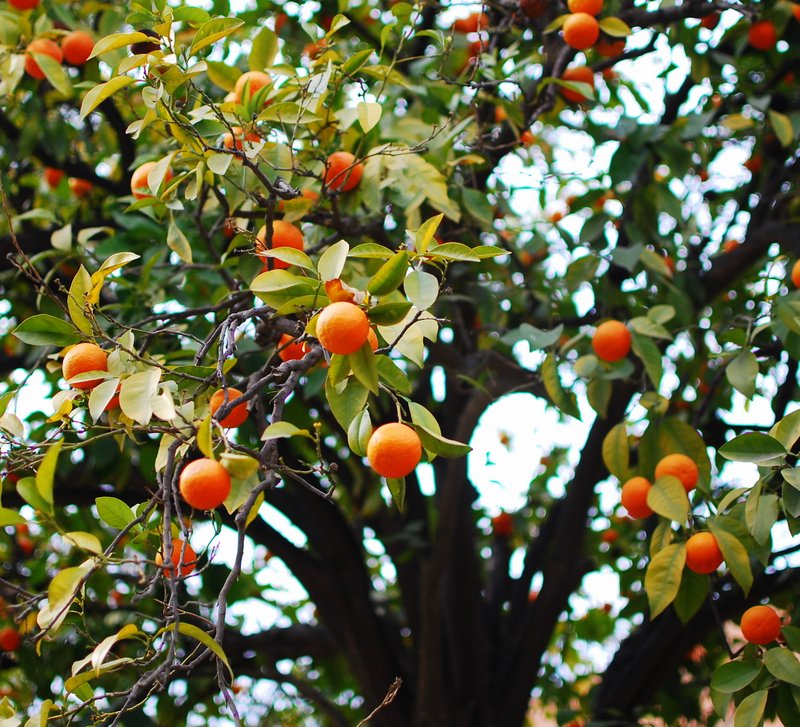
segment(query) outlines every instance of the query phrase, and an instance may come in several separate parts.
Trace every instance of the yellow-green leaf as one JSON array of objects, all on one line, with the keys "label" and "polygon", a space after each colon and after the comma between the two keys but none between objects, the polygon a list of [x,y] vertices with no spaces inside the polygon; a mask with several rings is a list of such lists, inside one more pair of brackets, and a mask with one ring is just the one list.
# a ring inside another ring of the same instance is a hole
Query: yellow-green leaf
[{"label": "yellow-green leaf", "polygon": [[82,120],[105,100],[121,89],[133,83],[135,78],[128,76],[116,76],[108,81],[97,86],[90,90],[85,96],[81,105],[80,114]]},{"label": "yellow-green leaf", "polygon": [[192,55],[198,51],[231,34],[244,25],[244,21],[236,18],[215,18],[203,24],[198,31],[193,40],[188,54]]},{"label": "yellow-green leaf", "polygon": [[64,440],[60,439],[48,449],[36,473],[36,486],[39,493],[45,502],[52,506],[54,501],[53,492],[54,477],[56,468],[57,461]]},{"label": "yellow-green leaf", "polygon": [[650,617],[654,618],[662,612],[673,602],[679,591],[686,554],[685,544],[677,543],[666,546],[655,555],[648,566],[645,577],[645,585],[651,612]]},{"label": "yellow-green leaf", "polygon": [[655,481],[647,496],[647,504],[653,511],[662,516],[682,524],[686,521],[690,509],[690,505],[687,494],[680,480],[676,476],[668,475],[659,478]]}]

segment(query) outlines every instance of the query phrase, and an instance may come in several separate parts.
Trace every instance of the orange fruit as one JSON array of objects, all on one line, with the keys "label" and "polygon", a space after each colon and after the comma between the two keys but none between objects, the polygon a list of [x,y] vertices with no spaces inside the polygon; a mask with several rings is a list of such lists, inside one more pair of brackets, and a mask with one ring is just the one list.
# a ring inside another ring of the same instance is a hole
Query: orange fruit
[{"label": "orange fruit", "polygon": [[333,152],[327,159],[324,181],[326,186],[333,190],[348,192],[356,188],[360,182],[364,171],[364,163],[356,162],[355,156],[349,152],[343,151]]},{"label": "orange fruit", "polygon": [[620,536],[619,531],[613,528],[609,528],[601,533],[600,537],[601,541],[608,544],[612,544],[618,540]]},{"label": "orange fruit", "polygon": [[693,534],[686,542],[686,566],[691,570],[699,574],[709,574],[717,570],[723,561],[723,556],[715,537],[711,532],[704,531]]},{"label": "orange fruit", "polygon": [[609,39],[606,37],[602,37],[596,44],[594,49],[601,57],[613,57],[622,54],[625,48],[626,42],[625,38],[619,38]]},{"label": "orange fruit", "polygon": [[774,24],[768,20],[754,22],[748,31],[748,42],[755,49],[764,51],[772,49],[777,44],[777,33]]},{"label": "orange fruit", "polygon": [[379,342],[377,336],[374,329],[371,326],[368,333],[368,337],[367,339],[372,350],[376,351],[379,346]]},{"label": "orange fruit", "polygon": [[599,37],[600,31],[598,21],[590,14],[583,12],[578,12],[568,16],[562,28],[563,39],[566,44],[576,50],[584,50],[592,47]]},{"label": "orange fruit", "polygon": [[791,11],[793,16],[796,20],[800,21],[800,3],[791,3]]},{"label": "orange fruit", "polygon": [[541,17],[547,8],[547,0],[520,0],[520,8],[525,15],[529,18],[534,19]]},{"label": "orange fruit", "polygon": [[756,605],[744,612],[740,625],[743,637],[750,643],[760,645],[766,645],[776,640],[781,633],[781,620],[777,612],[771,607],[767,605]]},{"label": "orange fruit", "polygon": [[[63,376],[66,381],[80,374],[92,371],[107,371],[107,353],[96,344],[84,342],[75,345],[68,350],[64,357],[62,364],[62,370]],[[90,389],[102,382],[102,378],[70,384],[75,388],[82,389]]]},{"label": "orange fruit", "polygon": [[603,0],[567,0],[567,5],[570,13],[586,13],[593,16],[599,15],[603,8]]},{"label": "orange fruit", "polygon": [[507,538],[513,534],[513,526],[514,528],[513,518],[511,514],[507,512],[502,512],[491,520],[493,534],[498,537]]},{"label": "orange fruit", "polygon": [[120,403],[119,395],[115,394],[109,401],[104,408],[104,412],[107,412],[119,407]]},{"label": "orange fruit", "polygon": [[[154,196],[150,191],[148,183],[148,176],[157,163],[154,160],[143,164],[134,170],[131,179],[131,193],[137,199],[142,199]],[[162,180],[162,187],[166,185],[172,178],[173,174],[169,166]]]},{"label": "orange fruit", "polygon": [[327,50],[329,44],[324,40],[317,42],[311,42],[304,46],[302,54],[308,57],[309,59],[314,60]]},{"label": "orange fruit", "polygon": [[648,517],[653,514],[653,510],[647,505],[647,496],[652,487],[650,481],[639,475],[628,480],[623,484],[621,492],[621,501],[623,506],[631,517],[639,519]]},{"label": "orange fruit", "polygon": [[355,298],[354,292],[343,284],[339,278],[335,278],[327,281],[324,284],[325,290],[328,297],[331,302],[343,301],[354,302]]},{"label": "orange fruit", "polygon": [[489,24],[488,16],[484,13],[475,12],[464,18],[457,19],[454,23],[452,28],[454,32],[466,34],[469,33],[474,33],[487,28]]},{"label": "orange fruit", "polygon": [[232,127],[233,135],[230,131],[225,133],[222,140],[223,146],[227,149],[243,150],[244,142],[255,144],[261,140],[260,136],[253,131],[245,133],[241,127],[237,126]]},{"label": "orange fruit", "polygon": [[729,253],[738,248],[741,243],[735,239],[728,239],[724,241],[722,248],[725,253]]},{"label": "orange fruit", "polygon": [[762,157],[758,154],[754,154],[744,163],[744,167],[749,170],[753,174],[758,174],[761,170],[763,166],[763,161]]},{"label": "orange fruit", "polygon": [[699,478],[699,471],[696,463],[689,456],[679,453],[675,453],[664,456],[657,464],[655,470],[655,479],[665,476],[670,475],[677,477],[681,482],[687,493],[695,488]]},{"label": "orange fruit", "polygon": [[7,652],[12,652],[18,650],[22,643],[22,638],[18,631],[12,626],[6,626],[0,629],[0,649]]},{"label": "orange fruit", "polygon": [[179,478],[179,489],[184,499],[191,507],[201,510],[209,510],[220,506],[228,496],[231,488],[231,479],[229,473],[218,461],[208,458],[200,458],[187,464],[182,471]]},{"label": "orange fruit", "polygon": [[[180,538],[172,538],[171,563],[176,567],[180,577],[184,578],[188,576],[195,570],[197,559],[197,555],[189,543],[185,543]],[[173,571],[172,567],[166,566],[162,568],[166,578],[171,578]],[[159,567],[163,562],[163,554],[160,549],[155,558],[155,562]]]},{"label": "orange fruit", "polygon": [[87,180],[71,177],[68,180],[69,189],[76,198],[81,199],[85,197],[91,191],[93,187],[92,183]]},{"label": "orange fruit", "polygon": [[529,146],[536,142],[536,137],[529,129],[525,129],[520,136],[520,141],[523,146]]},{"label": "orange fruit", "polygon": [[800,260],[797,260],[793,265],[791,271],[791,280],[795,287],[800,288]]},{"label": "orange fruit", "polygon": [[[236,428],[245,422],[248,416],[247,402],[243,402],[233,407],[229,414],[219,422],[222,427],[227,428]],[[213,417],[217,411],[225,402],[225,390],[219,389],[212,394],[209,404],[209,411]],[[242,396],[243,392],[230,386],[227,390],[227,401],[232,401]]]},{"label": "orange fruit", "polygon": [[44,79],[45,75],[32,54],[35,53],[49,56],[59,63],[63,61],[63,56],[61,48],[52,40],[45,38],[39,38],[34,40],[27,46],[26,51],[24,67],[26,72],[35,79]]},{"label": "orange fruit", "polygon": [[[594,86],[594,73],[591,68],[584,66],[569,68],[565,70],[561,77],[565,81],[578,82],[588,84],[593,90]],[[564,87],[560,87],[559,91],[564,98],[569,102],[580,103],[587,99],[584,95],[576,91]]]},{"label": "orange fruit", "polygon": [[93,37],[85,31],[81,30],[75,30],[65,35],[61,42],[61,48],[63,56],[67,63],[74,66],[81,66],[85,64],[92,52],[94,45]]},{"label": "orange fruit", "polygon": [[283,361],[297,360],[303,358],[305,351],[305,346],[289,334],[283,333],[278,344],[278,356]]},{"label": "orange fruit", "polygon": [[499,106],[495,106],[494,111],[494,119],[495,123],[502,123],[508,119],[507,113],[503,107]]},{"label": "orange fruit", "polygon": [[367,445],[367,456],[370,466],[379,474],[388,478],[401,478],[411,473],[420,461],[422,454],[422,446],[419,437],[413,428],[405,424],[397,422],[383,425],[375,429]]},{"label": "orange fruit", "polygon": [[[301,230],[293,224],[280,220],[274,220],[273,224],[271,249],[282,247],[288,247],[300,250],[304,250],[304,238]],[[256,253],[265,265],[274,269],[285,269],[289,267],[289,263],[268,256],[263,253],[267,249],[266,236],[266,226],[262,226],[257,235]]]},{"label": "orange fruit", "polygon": [[712,12],[711,14],[707,15],[701,19],[700,25],[705,29],[712,30],[716,28],[719,22],[720,18],[720,12]]},{"label": "orange fruit", "polygon": [[632,337],[630,332],[625,324],[617,320],[608,320],[598,326],[592,339],[592,346],[597,357],[606,362],[615,362],[624,358],[630,352]]},{"label": "orange fruit", "polygon": [[241,103],[243,99],[251,97],[264,87],[272,83],[272,79],[270,75],[261,71],[248,71],[239,76],[235,84],[234,93],[236,102]]},{"label": "orange fruit", "polygon": [[339,301],[330,304],[323,309],[316,320],[316,336],[322,346],[331,353],[343,355],[354,353],[360,349],[368,339],[370,330],[369,321],[364,311],[354,303]]},{"label": "orange fruit", "polygon": [[56,188],[59,184],[64,175],[64,171],[51,167],[44,167],[44,177],[45,181],[50,188]]},{"label": "orange fruit", "polygon": [[8,0],[10,6],[18,10],[26,10],[31,9],[36,7],[40,4],[41,0]]}]

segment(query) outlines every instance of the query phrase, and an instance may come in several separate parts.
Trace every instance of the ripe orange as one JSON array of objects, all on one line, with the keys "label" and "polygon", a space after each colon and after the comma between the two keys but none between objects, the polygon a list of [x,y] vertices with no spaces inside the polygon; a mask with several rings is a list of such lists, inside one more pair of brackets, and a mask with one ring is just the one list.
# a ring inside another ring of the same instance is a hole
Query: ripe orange
[{"label": "ripe orange", "polygon": [[[225,428],[236,428],[245,422],[248,417],[248,411],[246,401],[236,405],[225,418],[220,421],[221,426]],[[212,394],[209,404],[209,411],[213,417],[218,409],[222,406],[225,401],[225,390],[219,389]],[[242,396],[242,392],[236,388],[230,387],[227,390],[227,401],[232,401]]]},{"label": "ripe orange", "polygon": [[323,347],[331,353],[344,355],[353,353],[359,350],[368,339],[370,330],[369,321],[364,311],[353,303],[340,301],[332,303],[325,307],[319,315],[316,322],[316,336]]},{"label": "ripe orange", "polygon": [[523,146],[529,146],[535,143],[536,139],[535,135],[528,129],[525,129],[520,136],[520,141]]},{"label": "ripe orange", "polygon": [[615,38],[611,39],[603,36],[595,45],[595,50],[601,57],[613,57],[622,54],[625,48],[626,42],[625,38]]},{"label": "ripe orange", "polygon": [[20,10],[24,10],[31,9],[36,7],[40,4],[41,0],[8,0],[10,6],[16,9]]},{"label": "ripe orange", "polygon": [[502,512],[491,520],[493,534],[498,537],[507,538],[513,534],[513,526],[514,528],[513,518],[511,514],[507,512]]},{"label": "ripe orange", "polygon": [[50,188],[56,188],[65,174],[62,170],[51,167],[45,167],[44,172],[44,179]]},{"label": "ripe orange", "polygon": [[[171,562],[178,570],[180,577],[184,578],[188,576],[195,570],[197,559],[197,555],[189,543],[184,543],[180,538],[172,538]],[[172,567],[166,566],[162,569],[166,578],[171,578],[173,571]],[[163,562],[163,554],[160,549],[155,558],[156,564],[160,566]]]},{"label": "ripe orange", "polygon": [[7,652],[12,652],[18,650],[22,643],[22,638],[18,631],[12,626],[6,626],[0,629],[0,649]]},{"label": "ripe orange", "polygon": [[278,356],[283,361],[297,360],[303,358],[305,351],[305,346],[290,335],[291,334],[283,333],[278,344]]},{"label": "ripe orange", "polygon": [[254,144],[259,142],[262,138],[256,133],[251,131],[246,133],[240,126],[232,126],[233,135],[231,132],[226,132],[223,137],[223,146],[227,149],[234,149],[241,151],[245,142]]},{"label": "ripe orange", "polygon": [[603,0],[567,0],[567,5],[570,13],[586,13],[593,16],[599,15],[603,8]]},{"label": "ripe orange", "polygon": [[63,56],[61,48],[52,40],[45,38],[39,38],[34,40],[27,46],[24,67],[26,72],[35,79],[43,79],[45,75],[32,54],[35,53],[49,56],[59,63],[63,61]]},{"label": "ripe orange", "polygon": [[348,192],[356,188],[360,182],[364,171],[364,164],[356,161],[355,156],[349,152],[343,151],[331,153],[326,162],[326,168],[324,182],[330,189]]},{"label": "ripe orange", "polygon": [[613,528],[609,528],[601,533],[600,538],[602,542],[610,545],[614,543],[619,539],[620,535],[619,531]]},{"label": "ripe orange", "polygon": [[[565,81],[578,82],[588,84],[593,90],[594,86],[594,73],[591,68],[584,66],[569,68],[565,70],[561,77]],[[568,88],[560,87],[560,93],[567,101],[575,103],[581,103],[587,99],[584,95]]]},{"label": "ripe orange", "polygon": [[772,49],[777,44],[777,33],[774,24],[768,20],[756,21],[749,29],[748,34],[748,42],[755,49],[764,51]]},{"label": "ripe orange", "polygon": [[717,570],[723,561],[723,556],[715,537],[711,532],[704,531],[693,534],[686,542],[686,566],[691,570],[699,574],[709,574]]},{"label": "ripe orange", "polygon": [[[130,183],[132,195],[137,199],[142,199],[152,197],[148,183],[148,176],[157,163],[154,160],[141,165],[133,172]],[[168,167],[162,182],[162,187],[166,185],[172,178],[174,173]]]},{"label": "ripe orange", "polygon": [[92,52],[94,45],[93,37],[87,32],[82,30],[75,30],[65,35],[61,42],[61,48],[65,61],[74,66],[81,66],[85,64]]},{"label": "ripe orange", "polygon": [[91,191],[93,187],[92,183],[87,180],[71,177],[68,180],[69,189],[76,198],[81,199],[85,197]]},{"label": "ripe orange", "polygon": [[743,636],[748,642],[759,645],[766,645],[776,640],[781,633],[781,621],[779,616],[773,608],[767,605],[755,605],[743,613],[740,626]]},{"label": "ripe orange", "polygon": [[725,253],[729,253],[738,248],[741,243],[737,240],[732,238],[724,241],[722,248]]},{"label": "ripe orange", "polygon": [[621,494],[621,502],[631,517],[639,519],[648,517],[653,514],[653,510],[647,505],[647,496],[653,485],[645,478],[640,476],[637,476],[630,479],[623,484]]},{"label": "ripe orange", "polygon": [[630,352],[632,337],[630,332],[625,324],[617,320],[607,320],[598,326],[592,339],[592,346],[597,357],[606,362],[615,362],[624,358]]},{"label": "ripe orange", "polygon": [[712,30],[716,28],[719,22],[720,18],[720,12],[714,12],[708,15],[707,15],[701,19],[700,25],[705,29]]},{"label": "ripe orange", "polygon": [[373,433],[367,445],[367,456],[370,466],[379,474],[388,478],[399,478],[404,477],[412,472],[420,461],[422,454],[422,446],[419,437],[413,428],[405,424],[397,422],[383,425],[377,428]]},{"label": "ripe orange", "polygon": [[[84,342],[75,345],[68,350],[64,357],[62,364],[62,373],[66,381],[80,374],[93,371],[107,371],[107,353],[96,344]],[[75,388],[82,389],[90,389],[102,382],[102,378],[70,384]]]},{"label": "ripe orange", "polygon": [[368,333],[368,337],[367,339],[372,350],[376,351],[379,346],[379,342],[377,336],[374,329],[371,326]]},{"label": "ripe orange", "polygon": [[241,103],[245,99],[251,97],[264,87],[272,83],[272,79],[270,75],[261,71],[249,71],[244,73],[237,79],[234,90],[235,99],[237,103]]},{"label": "ripe orange", "polygon": [[656,479],[664,476],[671,475],[677,477],[681,482],[687,493],[695,488],[699,477],[699,471],[696,463],[689,456],[679,453],[674,453],[666,456],[661,459],[656,466],[655,471],[655,475]]},{"label": "ripe orange", "polygon": [[793,16],[796,20],[800,21],[800,3],[791,3],[791,11]]},{"label": "ripe orange", "polygon": [[185,466],[179,477],[179,489],[184,499],[191,507],[201,510],[209,510],[220,506],[228,496],[231,488],[231,481],[229,473],[218,461],[207,458],[200,458],[189,463]]},{"label": "ripe orange", "polygon": [[520,8],[525,15],[529,18],[534,19],[541,17],[547,8],[547,0],[520,0]]},{"label": "ripe orange", "polygon": [[797,260],[793,265],[791,271],[791,280],[795,287],[800,288],[800,260]]},{"label": "ripe orange", "polygon": [[459,33],[467,34],[468,33],[474,33],[487,28],[489,24],[488,16],[484,13],[475,12],[464,18],[457,19],[453,25],[453,31]]},{"label": "ripe orange", "polygon": [[562,29],[563,39],[566,44],[576,50],[584,50],[592,47],[599,37],[600,31],[598,21],[590,14],[583,12],[578,12],[569,15],[565,22]]},{"label": "ripe orange", "polygon": [[[301,230],[293,224],[280,220],[274,220],[273,224],[271,249],[282,247],[288,247],[300,250],[304,250],[304,238]],[[257,235],[256,253],[265,265],[274,269],[285,269],[289,267],[289,263],[268,256],[263,253],[267,249],[266,236],[266,226],[262,226]]]},{"label": "ripe orange", "polygon": [[763,161],[762,157],[758,154],[754,154],[744,163],[744,167],[749,170],[753,174],[758,174],[761,170],[763,166]]}]

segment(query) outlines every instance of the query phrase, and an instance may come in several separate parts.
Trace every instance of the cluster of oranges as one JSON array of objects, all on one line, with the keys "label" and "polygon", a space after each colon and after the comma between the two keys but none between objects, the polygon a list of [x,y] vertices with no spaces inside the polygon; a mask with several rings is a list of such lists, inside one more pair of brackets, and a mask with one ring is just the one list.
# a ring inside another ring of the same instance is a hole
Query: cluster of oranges
[{"label": "cluster of oranges", "polygon": [[35,54],[48,56],[60,64],[64,62],[77,67],[85,64],[92,52],[94,45],[93,37],[87,32],[82,30],[73,30],[62,37],[60,45],[54,40],[44,37],[34,39],[26,48],[25,61],[25,71],[32,77],[40,80],[45,78],[45,74],[36,59]]},{"label": "cluster of oranges", "polygon": [[562,27],[563,39],[568,46],[577,50],[585,50],[595,45],[600,35],[600,28],[596,17],[603,9],[603,0],[568,0],[568,7],[570,11]]}]

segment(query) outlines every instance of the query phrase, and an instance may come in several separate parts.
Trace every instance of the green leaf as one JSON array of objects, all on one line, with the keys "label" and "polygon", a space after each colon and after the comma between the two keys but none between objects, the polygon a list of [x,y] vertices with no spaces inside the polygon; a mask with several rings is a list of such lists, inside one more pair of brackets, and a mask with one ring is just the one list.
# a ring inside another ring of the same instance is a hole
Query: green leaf
[{"label": "green leaf", "polygon": [[386,478],[387,485],[393,500],[398,509],[402,512],[404,508],[404,503],[406,488],[405,478]]},{"label": "green leaf", "polygon": [[100,39],[95,45],[89,57],[91,59],[112,51],[138,43],[146,42],[150,43],[156,40],[152,37],[141,32],[131,32],[129,33],[116,33]]},{"label": "green leaf", "polygon": [[365,133],[367,133],[379,123],[382,113],[382,108],[381,104],[373,102],[360,102],[356,108],[359,123]]},{"label": "green leaf", "polygon": [[753,582],[753,578],[748,550],[743,543],[724,526],[725,522],[723,517],[707,520],[708,528],[716,538],[727,567],[746,595],[748,594]]},{"label": "green leaf", "polygon": [[352,371],[356,378],[371,392],[377,395],[378,391],[378,374],[376,362],[376,358],[368,341],[359,350],[349,355],[349,363]]},{"label": "green leaf", "polygon": [[634,353],[643,363],[647,374],[656,390],[660,387],[661,380],[663,373],[662,354],[658,347],[650,338],[634,333],[632,334],[632,348]]},{"label": "green leaf", "polygon": [[770,429],[769,434],[780,442],[788,450],[793,449],[800,438],[800,408],[789,414],[779,421]]},{"label": "green leaf", "polygon": [[800,687],[800,662],[790,649],[782,647],[775,647],[766,651],[763,656],[764,664],[768,671],[775,677],[784,682]]},{"label": "green leaf", "polygon": [[266,441],[276,439],[287,438],[295,436],[299,436],[312,437],[307,430],[299,428],[289,422],[283,421],[279,421],[271,424],[263,430],[261,437],[261,441]]},{"label": "green leaf", "polygon": [[325,394],[334,416],[344,431],[348,431],[350,425],[353,420],[366,406],[369,396],[369,391],[363,384],[352,378],[348,379],[344,388],[339,392],[331,381],[330,376],[327,376],[325,384]]},{"label": "green leaf", "polygon": [[647,498],[647,504],[656,513],[681,524],[685,523],[690,510],[690,506],[687,494],[680,480],[676,477],[669,475],[657,479],[648,493]]},{"label": "green leaf", "polygon": [[675,308],[670,305],[655,305],[647,311],[647,318],[658,324],[665,324],[674,318],[676,314]]},{"label": "green leaf", "polygon": [[651,612],[650,616],[652,620],[666,609],[674,600],[679,590],[686,557],[686,551],[684,543],[675,543],[667,546],[658,552],[649,563],[645,577],[645,587]]},{"label": "green leaf", "polygon": [[788,452],[782,443],[769,435],[759,432],[749,432],[735,437],[727,442],[719,448],[718,453],[730,461],[760,464],[773,463],[782,459]]},{"label": "green leaf", "polygon": [[56,627],[61,623],[81,586],[84,579],[94,569],[93,560],[89,560],[78,566],[67,568],[57,573],[53,578],[48,588],[48,604],[40,610],[37,621],[40,627],[45,628],[51,626]]},{"label": "green leaf", "polygon": [[599,20],[600,29],[607,35],[614,37],[626,37],[632,34],[631,28],[623,21],[616,17],[606,17]]},{"label": "green leaf", "polygon": [[679,591],[673,603],[675,611],[682,623],[687,623],[699,610],[706,601],[710,586],[709,579],[686,568],[683,573]]},{"label": "green leaf", "polygon": [[32,477],[24,477],[17,484],[17,490],[21,498],[35,509],[49,514],[53,513],[51,505],[44,500],[40,494],[36,486],[36,480]]},{"label": "green leaf", "polygon": [[355,454],[361,457],[366,456],[368,443],[373,431],[373,426],[368,410],[364,409],[352,421],[347,431],[348,445]]},{"label": "green leaf", "polygon": [[606,418],[607,409],[609,404],[612,392],[612,382],[606,379],[594,379],[588,383],[587,390],[587,398],[590,405],[601,419]]},{"label": "green leaf", "polygon": [[261,71],[273,65],[278,49],[278,37],[272,30],[266,27],[262,27],[253,39],[250,53],[248,59],[249,67],[251,71]]},{"label": "green leaf", "polygon": [[0,527],[3,527],[23,524],[27,522],[24,517],[23,517],[17,512],[8,508],[0,507]]},{"label": "green leaf", "polygon": [[439,456],[450,458],[462,457],[469,453],[472,449],[469,445],[453,440],[447,438],[421,425],[415,424],[415,428],[426,451]]},{"label": "green leaf", "polygon": [[87,336],[91,336],[93,332],[92,326],[84,312],[84,307],[87,303],[87,296],[90,292],[92,288],[92,282],[88,272],[82,264],[71,283],[67,300],[68,313],[72,321],[79,330]]},{"label": "green leaf", "polygon": [[432,241],[434,240],[435,234],[444,217],[443,213],[432,217],[423,222],[416,231],[414,237],[414,246],[417,253],[422,254],[426,253]]},{"label": "green leaf", "polygon": [[89,91],[84,98],[80,110],[80,118],[83,119],[104,101],[118,91],[123,88],[133,83],[135,79],[130,76],[116,76],[107,82],[100,84]]},{"label": "green leaf", "polygon": [[630,472],[629,449],[627,430],[625,423],[618,423],[608,432],[603,441],[602,448],[602,456],[604,464],[610,473],[621,481],[628,480]]},{"label": "green leaf", "polygon": [[726,368],[726,376],[730,384],[747,398],[750,399],[755,395],[755,390],[756,379],[759,369],[758,363],[755,355],[749,350],[744,350],[731,361]]},{"label": "green leaf", "polygon": [[344,240],[340,240],[327,248],[320,256],[317,264],[317,268],[320,278],[324,282],[339,278],[343,270],[349,251],[349,244]]},{"label": "green leaf", "polygon": [[52,86],[60,93],[69,98],[73,92],[73,88],[68,76],[64,68],[61,64],[49,55],[33,52],[31,54]]},{"label": "green leaf", "polygon": [[439,282],[437,278],[430,273],[419,270],[414,270],[405,277],[404,284],[404,291],[409,301],[420,310],[427,310],[435,303],[439,293]]},{"label": "green leaf", "polygon": [[402,301],[383,303],[372,308],[367,311],[367,315],[371,322],[378,325],[389,326],[397,324],[404,319],[412,307],[412,304],[408,301]]},{"label": "green leaf", "polygon": [[301,250],[296,249],[286,246],[267,249],[261,251],[259,255],[280,260],[288,264],[310,270],[314,270],[314,264],[306,253]]},{"label": "green leaf", "polygon": [[[196,640],[211,650],[214,654],[226,667],[231,678],[233,678],[233,673],[226,655],[221,646],[213,639],[211,635],[194,625],[183,621],[177,623],[177,630],[180,633]],[[174,631],[176,627],[174,623],[166,627],[159,630],[156,634],[157,636],[169,631]]]},{"label": "green leaf", "polygon": [[552,353],[548,353],[541,367],[541,372],[542,378],[547,394],[553,402],[563,413],[580,420],[580,412],[577,405],[577,400],[573,392],[567,392],[563,387],[559,376],[557,363],[555,357]]},{"label": "green leaf", "polygon": [[645,316],[640,316],[629,319],[628,323],[635,333],[651,338],[657,338],[665,340],[672,340],[673,336],[665,327]]},{"label": "green leaf", "polygon": [[726,694],[735,693],[749,685],[760,674],[762,667],[761,661],[753,658],[744,658],[740,660],[727,662],[716,669],[713,675],[711,685],[713,689]]},{"label": "green leaf", "polygon": [[182,261],[188,264],[193,264],[191,246],[186,236],[177,224],[172,220],[169,225],[167,236],[167,246],[174,251]]},{"label": "green leaf", "polygon": [[13,335],[28,345],[38,346],[49,345],[62,347],[76,343],[81,339],[80,335],[70,323],[59,318],[45,314],[38,314],[28,318],[18,325],[13,331]]},{"label": "green leaf", "polygon": [[746,697],[738,706],[735,712],[734,719],[734,727],[755,727],[760,724],[763,717],[768,695],[768,690],[762,689]]},{"label": "green leaf", "polygon": [[100,518],[111,527],[119,530],[123,530],[136,519],[134,512],[125,502],[117,498],[108,496],[95,498],[95,504]]},{"label": "green leaf", "polygon": [[58,457],[65,440],[61,439],[49,447],[36,473],[36,486],[39,493],[42,498],[50,507],[50,512],[52,512],[52,506],[54,502],[53,493],[54,479]]},{"label": "green leaf", "polygon": [[409,265],[409,260],[408,253],[404,250],[396,253],[389,260],[384,263],[368,282],[367,289],[373,296],[382,296],[387,295],[398,288],[405,278]]},{"label": "green leaf", "polygon": [[788,147],[792,144],[795,134],[792,122],[790,118],[784,114],[769,108],[768,113],[769,120],[777,138],[783,147]]},{"label": "green leaf", "polygon": [[447,242],[430,248],[427,254],[433,260],[463,261],[468,262],[478,262],[482,259],[468,246],[457,242]]},{"label": "green leaf", "polygon": [[518,329],[511,330],[503,336],[501,340],[508,345],[513,345],[517,342],[523,340],[529,343],[529,350],[532,351],[549,347],[553,345],[559,341],[564,331],[564,326],[560,324],[550,331],[543,330],[527,323],[522,323]]},{"label": "green leaf", "polygon": [[230,92],[234,91],[236,82],[241,73],[239,69],[226,63],[218,61],[207,60],[207,74],[211,82],[225,91]]},{"label": "green leaf", "polygon": [[236,18],[216,18],[207,22],[202,25],[193,39],[191,46],[189,50],[189,55],[193,55],[200,50],[233,33],[244,25],[244,21]]},{"label": "green leaf", "polygon": [[363,243],[351,249],[348,254],[348,257],[354,258],[377,259],[388,259],[397,254],[385,246],[374,243]]},{"label": "green leaf", "polygon": [[406,375],[390,357],[381,355],[376,357],[376,361],[379,378],[387,385],[402,395],[407,396],[411,394],[412,388],[411,382]]}]

